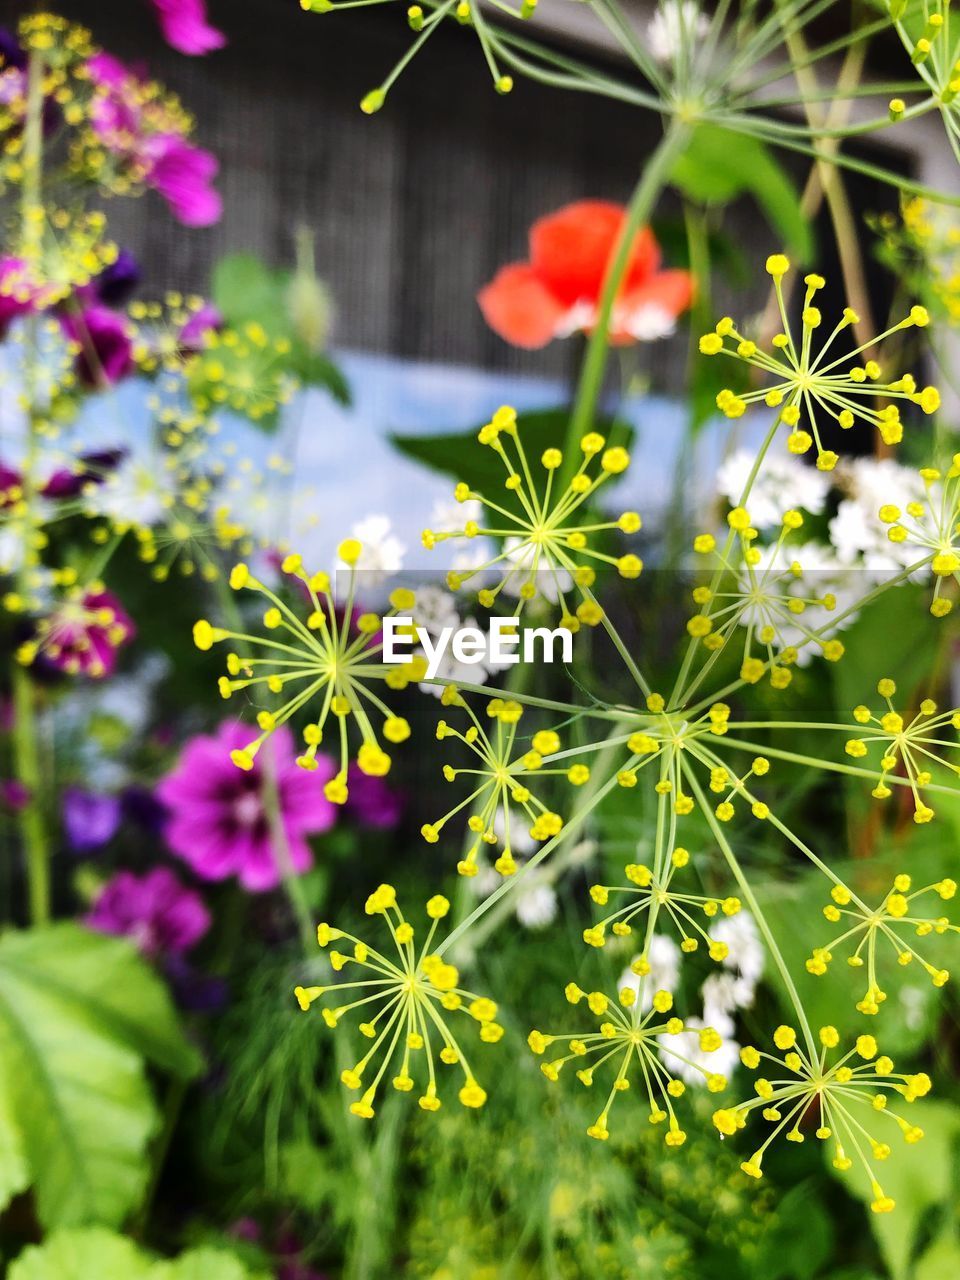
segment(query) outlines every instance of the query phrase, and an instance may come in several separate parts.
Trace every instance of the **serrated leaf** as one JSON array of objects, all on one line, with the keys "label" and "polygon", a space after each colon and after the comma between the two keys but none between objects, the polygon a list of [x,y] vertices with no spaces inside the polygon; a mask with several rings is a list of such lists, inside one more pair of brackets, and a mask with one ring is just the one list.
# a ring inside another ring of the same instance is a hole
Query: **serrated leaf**
[{"label": "serrated leaf", "polygon": [[671,181],[686,197],[705,204],[725,204],[748,192],[761,207],[770,225],[779,234],[785,249],[802,262],[808,262],[812,258],[813,244],[810,222],[803,214],[798,193],[791,179],[762,141],[706,123],[696,129],[683,153],[677,160],[671,174]]},{"label": "serrated leaf", "polygon": [[145,1060],[187,1079],[197,1071],[200,1059],[183,1037],[164,985],[126,940],[106,937],[70,923],[0,937],[0,1073],[7,1083],[8,1100],[19,1131],[41,1222],[48,1228],[92,1222],[116,1225],[137,1205],[148,1176],[147,1145],[157,1126],[157,1112],[145,1073]]}]

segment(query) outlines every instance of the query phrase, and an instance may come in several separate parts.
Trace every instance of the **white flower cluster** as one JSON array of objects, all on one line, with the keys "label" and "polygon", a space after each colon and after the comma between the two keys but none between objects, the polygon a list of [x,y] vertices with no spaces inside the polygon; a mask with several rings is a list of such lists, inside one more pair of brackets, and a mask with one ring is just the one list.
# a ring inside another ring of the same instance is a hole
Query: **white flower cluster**
[{"label": "white flower cluster", "polygon": [[[711,938],[726,944],[729,949],[720,970],[710,974],[701,986],[702,1015],[685,1018],[685,1030],[677,1035],[661,1035],[658,1042],[669,1052],[670,1069],[690,1086],[704,1086],[704,1072],[730,1075],[738,1063],[740,1045],[734,1038],[736,1012],[752,1007],[765,962],[764,950],[755,922],[749,913],[742,911],[735,916],[723,918],[711,927]],[[654,934],[647,950],[650,974],[642,980],[628,965],[618,981],[618,990],[632,988],[644,1009],[649,1008],[653,993],[661,989],[675,994],[680,982],[682,954],[676,942],[666,935]],[[708,1055],[700,1049],[698,1032],[706,1027],[713,1027],[725,1041],[721,1049]]]}]

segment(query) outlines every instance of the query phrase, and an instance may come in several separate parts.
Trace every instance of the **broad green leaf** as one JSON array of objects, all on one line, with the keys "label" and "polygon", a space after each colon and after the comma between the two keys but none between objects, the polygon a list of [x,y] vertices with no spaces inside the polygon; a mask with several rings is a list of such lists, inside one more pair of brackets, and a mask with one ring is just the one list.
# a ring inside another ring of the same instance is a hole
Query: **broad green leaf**
[{"label": "broad green leaf", "polygon": [[40,1219],[46,1227],[93,1222],[117,1224],[138,1204],[149,1172],[145,1148],[157,1125],[157,1112],[145,1074],[145,1060],[186,1079],[199,1069],[199,1058],[184,1039],[164,985],[126,940],[110,938],[69,923],[20,933],[10,932],[0,939],[0,1074],[6,1081],[11,1112],[15,1115]]},{"label": "broad green leaf", "polygon": [[[806,1181],[792,1188],[783,1196],[761,1242],[757,1274],[768,1280],[813,1280],[830,1257],[834,1242],[834,1226],[823,1202],[822,1188],[818,1182]],[[803,1222],[803,1232],[797,1231],[797,1224]]]},{"label": "broad green leaf", "polygon": [[42,1245],[28,1247],[10,1267],[8,1280],[269,1280],[264,1273],[252,1271],[230,1250],[208,1246],[195,1247],[174,1260],[158,1260],[142,1250],[131,1240],[101,1227],[56,1230]]},{"label": "broad green leaf", "polygon": [[19,1127],[15,1123],[12,1109],[5,1090],[5,1082],[0,1078],[0,1213],[6,1206],[12,1197],[27,1189],[30,1183],[29,1171],[23,1149],[23,1142]]},{"label": "broad green leaf", "polygon": [[913,1271],[912,1280],[953,1280],[960,1275],[960,1245],[952,1228],[931,1245],[918,1260]]},{"label": "broad green leaf", "polygon": [[151,1262],[132,1241],[103,1228],[63,1229],[54,1233],[41,1245],[28,1247],[9,1268],[8,1280],[118,1280],[150,1280]]},{"label": "broad green leaf", "polygon": [[255,1274],[234,1254],[226,1250],[210,1246],[202,1246],[183,1254],[174,1261],[156,1263],[149,1273],[148,1280],[268,1280],[259,1272]]},{"label": "broad green leaf", "polygon": [[[960,1133],[960,1108],[949,1102],[922,1099],[905,1108],[910,1121],[923,1129],[925,1136],[920,1142],[910,1145],[891,1139],[892,1155],[877,1171],[885,1194],[895,1199],[896,1209],[890,1214],[869,1214],[870,1221],[893,1280],[916,1280],[911,1265],[919,1230],[928,1211],[946,1204],[952,1194],[955,1149]],[[868,1203],[873,1199],[869,1178],[856,1163],[850,1173],[842,1175],[850,1190]],[[937,1273],[930,1271],[926,1280],[933,1280]],[[824,1143],[829,1158],[830,1144]]]},{"label": "broad green leaf", "polygon": [[[478,427],[467,431],[450,434],[407,436],[391,435],[391,442],[404,454],[440,472],[464,481],[479,492],[503,494],[504,463],[494,450],[480,445],[477,440]],[[528,459],[532,465],[537,464],[544,450],[549,447],[563,447],[569,420],[569,410],[562,408],[521,413],[517,419],[522,443]],[[622,422],[598,422],[597,429],[612,442],[629,447],[634,435],[633,428]]]},{"label": "broad green leaf", "polygon": [[[239,253],[222,258],[213,270],[212,298],[228,325],[239,328],[248,322],[257,322],[273,338],[285,338],[291,343],[285,366],[304,386],[323,387],[339,404],[348,405],[351,399],[349,386],[341,371],[325,353],[310,349],[299,334],[290,305],[290,271],[272,269],[251,254]],[[273,420],[265,419],[255,424],[265,429],[272,428]]]},{"label": "broad green leaf", "polygon": [[792,181],[763,142],[739,133],[733,133],[718,126],[708,124],[697,127],[684,153],[677,159],[670,180],[686,197],[704,204],[725,204],[748,192],[761,207],[770,225],[779,235],[785,248],[803,263],[812,258],[813,246],[811,227],[801,210],[799,195]]}]

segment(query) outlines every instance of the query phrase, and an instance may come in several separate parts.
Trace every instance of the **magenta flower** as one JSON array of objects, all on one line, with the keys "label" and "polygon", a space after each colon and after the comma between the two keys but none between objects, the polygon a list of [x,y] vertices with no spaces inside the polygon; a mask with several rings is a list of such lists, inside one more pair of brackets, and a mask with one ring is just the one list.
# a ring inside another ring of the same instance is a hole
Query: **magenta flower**
[{"label": "magenta flower", "polygon": [[211,185],[219,166],[213,154],[189,144],[184,137],[190,126],[181,113],[165,105],[135,73],[109,54],[99,53],[88,61],[87,68],[96,93],[91,112],[91,127],[105,149],[123,162],[138,179],[161,194],[181,222],[190,226],[208,226],[220,219],[222,199]]},{"label": "magenta flower", "polygon": [[66,597],[53,612],[39,622],[37,627],[36,650],[48,664],[71,675],[83,675],[97,679],[109,676],[115,670],[118,650],[135,636],[135,626],[115,596],[107,591],[77,591]]},{"label": "magenta flower", "polygon": [[204,0],[150,0],[156,13],[164,38],[171,47],[184,54],[194,56],[202,55],[222,47],[226,42],[225,34],[208,24]]},{"label": "magenta flower", "polygon": [[100,932],[132,938],[140,951],[151,957],[177,955],[186,952],[202,938],[210,926],[210,914],[199,893],[183,884],[170,868],[158,867],[141,876],[125,871],[118,872],[102,889],[86,922],[92,928]]},{"label": "magenta flower", "polygon": [[211,185],[218,171],[218,162],[211,152],[194,147],[175,134],[162,134],[150,139],[142,151],[148,165],[146,182],[163,196],[180,222],[190,227],[206,227],[218,222],[222,211],[222,199]]},{"label": "magenta flower", "polygon": [[382,831],[399,825],[405,806],[403,794],[380,777],[366,775],[354,761],[349,764],[347,784],[349,796],[345,811],[355,819],[360,827]]},{"label": "magenta flower", "polygon": [[132,371],[133,365],[131,329],[124,317],[108,307],[98,304],[87,308],[78,314],[68,312],[61,317],[61,325],[68,338],[79,346],[76,358],[76,373],[83,385],[94,388],[115,384]]},{"label": "magenta flower", "polygon": [[22,259],[9,255],[0,256],[0,340],[4,337],[11,322],[21,315],[40,308],[44,305],[44,291],[31,281],[26,265]]},{"label": "magenta flower", "polygon": [[235,875],[246,890],[260,892],[275,888],[281,879],[280,856],[273,844],[266,804],[268,794],[265,770],[272,766],[291,865],[298,874],[312,866],[312,853],[304,836],[328,830],[335,822],[336,808],[323,796],[323,784],[336,772],[332,759],[318,755],[319,770],[307,772],[296,766],[294,740],[287,727],[276,730],[257,756],[251,771],[239,771],[230,760],[230,751],[246,746],[250,731],[242,724],[224,723],[213,736],[200,735],[187,742],[175,770],[158,784],[157,795],[171,812],[165,835],[168,845],[204,880],[222,880]]}]

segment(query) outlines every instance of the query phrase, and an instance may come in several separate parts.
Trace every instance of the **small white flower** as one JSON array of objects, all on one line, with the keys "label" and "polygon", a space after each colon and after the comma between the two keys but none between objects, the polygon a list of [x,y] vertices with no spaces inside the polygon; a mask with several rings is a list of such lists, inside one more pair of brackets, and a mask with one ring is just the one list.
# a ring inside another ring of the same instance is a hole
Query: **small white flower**
[{"label": "small white flower", "polygon": [[116,525],[146,528],[161,522],[175,499],[175,479],[158,457],[147,462],[131,458],[123,461],[99,482],[86,487],[83,499],[85,513],[89,516],[103,516]]},{"label": "small white flower", "polygon": [[381,582],[386,577],[401,570],[406,547],[393,533],[390,519],[387,515],[373,514],[356,523],[351,530],[351,536],[362,544],[362,552],[355,566],[368,585]]},{"label": "small white flower", "polygon": [[[765,457],[748,495],[747,504],[752,524],[759,529],[778,527],[786,510],[800,509],[814,515],[823,511],[831,485],[830,476],[788,454],[780,454],[770,451]],[[751,450],[737,450],[723,462],[717,476],[717,491],[733,506],[739,505],[748,479],[756,459]]]},{"label": "small white flower", "polygon": [[[515,856],[523,857],[532,853],[537,846],[537,842],[530,836],[528,827],[525,823],[515,819],[511,824],[510,835],[511,850]],[[500,847],[503,846],[506,830],[504,809],[501,807],[496,810],[492,824],[492,828],[497,837]]]},{"label": "small white flower", "polygon": [[437,636],[444,628],[451,627],[455,629],[461,624],[454,596],[443,588],[432,584],[419,586],[415,591],[416,603],[413,611],[416,624],[424,629],[432,636]]},{"label": "small white flower", "polygon": [[841,563],[861,567],[874,582],[896,573],[917,559],[916,549],[908,543],[894,544],[888,538],[888,527],[879,520],[879,508],[885,504],[895,504],[902,508],[914,501],[923,501],[925,497],[924,485],[917,472],[888,459],[859,458],[845,464],[838,477],[846,494],[829,525],[829,537]]},{"label": "small white flower", "polygon": [[735,971],[742,977],[754,983],[761,977],[765,966],[765,949],[753,917],[748,911],[741,911],[735,915],[723,918],[711,927],[711,936],[714,940],[727,944],[728,953],[723,962],[724,967]]},{"label": "small white flower", "polygon": [[685,48],[692,53],[709,30],[709,21],[701,11],[697,0],[663,0],[647,27],[647,41],[651,54],[659,63],[671,63]]},{"label": "small white flower", "polygon": [[678,945],[668,936],[655,934],[651,939],[647,955],[651,971],[643,977],[636,974],[630,966],[625,969],[618,980],[618,991],[628,988],[632,989],[643,1010],[651,1008],[653,994],[659,990],[675,992],[679,984],[681,955]]},{"label": "small white flower", "polygon": [[754,1001],[756,988],[754,981],[742,976],[738,976],[732,972],[714,972],[705,981],[701,990],[704,1008],[704,1017],[708,1023],[724,1017],[729,1018],[739,1010],[751,1007]]},{"label": "small white flower", "polygon": [[[685,1030],[677,1035],[662,1034],[657,1039],[663,1050],[673,1050],[664,1054],[664,1061],[671,1073],[692,1087],[706,1087],[703,1071],[724,1076],[730,1076],[738,1064],[740,1045],[731,1038],[735,1027],[730,1019],[715,1011],[710,1019],[691,1017],[684,1020]],[[699,1047],[699,1032],[709,1025],[723,1037],[722,1047],[708,1054]],[[673,1053],[680,1054],[681,1058],[675,1057]]]},{"label": "small white flower", "polygon": [[556,918],[558,904],[556,894],[551,884],[532,882],[529,887],[521,885],[517,892],[515,911],[518,921],[525,927],[532,930],[544,929]]}]

